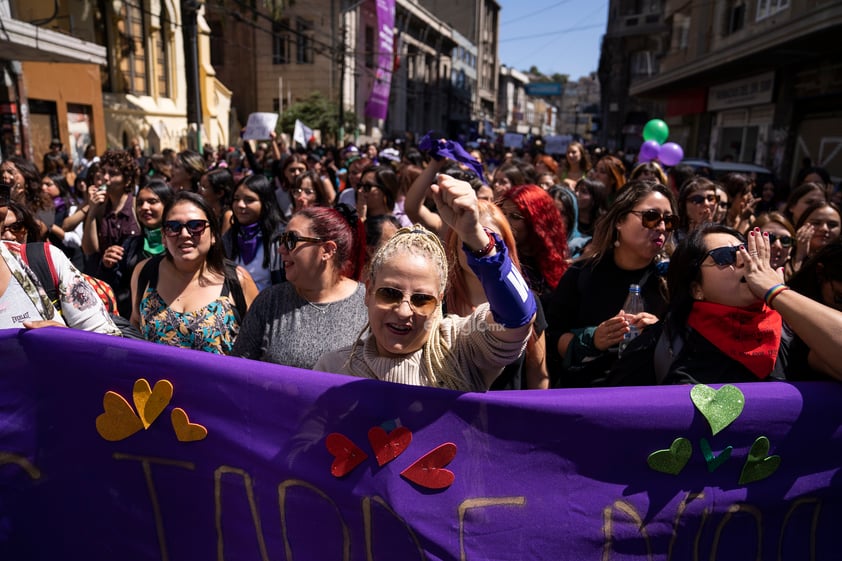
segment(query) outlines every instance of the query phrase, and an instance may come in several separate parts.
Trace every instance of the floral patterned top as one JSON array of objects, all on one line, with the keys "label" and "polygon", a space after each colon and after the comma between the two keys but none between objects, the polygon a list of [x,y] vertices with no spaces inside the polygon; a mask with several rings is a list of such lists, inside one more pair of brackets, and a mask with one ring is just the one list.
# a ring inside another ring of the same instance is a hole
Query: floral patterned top
[{"label": "floral patterned top", "polygon": [[20,255],[22,246],[16,242],[0,242],[0,256],[9,268],[12,276],[11,282],[17,282],[32,302],[40,317],[34,319],[53,320],[73,328],[119,336],[121,332],[111,319],[103,303],[93,287],[71,263],[60,249],[50,245],[46,245],[58,279],[58,293],[61,305],[61,314],[50,301],[35,273],[25,265]]},{"label": "floral patterned top", "polygon": [[227,284],[223,284],[220,297],[196,311],[184,312],[174,312],[157,292],[156,283],[157,279],[153,279],[147,288],[140,304],[141,332],[146,340],[168,345],[226,355],[230,354],[241,325],[236,318],[234,300],[229,296]]}]

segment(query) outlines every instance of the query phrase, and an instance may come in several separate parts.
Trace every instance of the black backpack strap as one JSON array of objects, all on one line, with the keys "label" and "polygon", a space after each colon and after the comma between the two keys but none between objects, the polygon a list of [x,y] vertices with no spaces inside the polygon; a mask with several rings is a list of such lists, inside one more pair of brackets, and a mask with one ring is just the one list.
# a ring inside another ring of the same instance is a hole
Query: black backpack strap
[{"label": "black backpack strap", "polygon": [[21,245],[21,256],[26,264],[36,276],[41,284],[51,302],[58,311],[61,312],[61,305],[58,288],[59,280],[50,256],[48,252],[48,244],[41,242],[34,242]]},{"label": "black backpack strap", "polygon": [[159,267],[160,263],[163,258],[163,255],[159,255],[151,258],[144,264],[139,274],[137,286],[138,295],[140,298],[149,286],[155,287],[157,283]]},{"label": "black backpack strap", "polygon": [[247,311],[247,306],[242,288],[237,272],[237,266],[233,261],[226,259],[224,262],[224,270],[225,282],[228,288],[229,293],[233,300],[235,305],[235,311],[237,315],[237,320],[240,324]]},{"label": "black backpack strap", "polygon": [[671,366],[683,348],[684,342],[683,338],[678,334],[673,334],[669,324],[665,323],[654,350],[654,371],[657,384],[663,384],[669,373]]}]

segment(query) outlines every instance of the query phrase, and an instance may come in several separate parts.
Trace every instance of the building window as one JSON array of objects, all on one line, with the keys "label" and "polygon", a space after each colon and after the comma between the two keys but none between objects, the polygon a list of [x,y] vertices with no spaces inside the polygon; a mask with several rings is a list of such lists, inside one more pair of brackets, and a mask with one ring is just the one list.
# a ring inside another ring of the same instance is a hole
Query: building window
[{"label": "building window", "polygon": [[155,47],[156,51],[155,55],[156,67],[155,67],[157,86],[158,90],[157,95],[161,97],[172,97],[170,86],[170,54],[169,43],[170,39],[173,35],[172,31],[172,27],[165,10],[162,7],[160,18],[160,27],[155,37]]},{"label": "building window", "polygon": [[375,33],[374,28],[370,26],[365,26],[364,39],[365,63],[366,68],[375,68]]},{"label": "building window", "polygon": [[726,24],[726,30],[724,35],[729,35],[739,31],[745,27],[746,6],[743,1],[739,1],[730,5],[730,6],[726,14],[727,19]]},{"label": "building window", "polygon": [[790,3],[789,0],[758,0],[757,9],[756,21],[759,21],[789,8]]},{"label": "building window", "polygon": [[671,49],[674,51],[686,50],[688,46],[689,34],[691,21],[691,17],[687,15],[679,13],[677,13],[673,16],[672,29],[672,38]]},{"label": "building window", "polygon": [[652,54],[650,51],[639,51],[632,54],[630,68],[632,76],[652,76],[655,71],[655,67]]},{"label": "building window", "polygon": [[290,63],[290,46],[289,19],[284,19],[272,23],[272,43],[273,47],[272,54],[272,63],[276,65],[286,64]]},{"label": "building window", "polygon": [[145,3],[141,5],[142,0],[137,0],[137,3],[123,3],[121,10],[121,19],[118,23],[118,27],[120,54],[120,63],[119,68],[122,75],[124,92],[139,95],[148,95],[149,91],[145,42],[146,32],[144,18]]},{"label": "building window", "polygon": [[297,55],[296,62],[299,64],[311,64],[314,62],[313,43],[313,22],[299,18],[296,22],[296,31]]},{"label": "building window", "polygon": [[225,54],[223,28],[222,20],[209,20],[208,24],[210,28],[210,53],[211,65],[215,67],[222,67],[225,63]]}]

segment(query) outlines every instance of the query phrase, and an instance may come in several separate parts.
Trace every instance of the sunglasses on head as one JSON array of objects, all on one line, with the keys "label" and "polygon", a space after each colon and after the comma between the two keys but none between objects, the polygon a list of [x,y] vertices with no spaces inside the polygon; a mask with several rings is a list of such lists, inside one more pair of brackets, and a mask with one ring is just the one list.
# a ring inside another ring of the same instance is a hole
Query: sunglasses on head
[{"label": "sunglasses on head", "polygon": [[321,238],[317,237],[308,237],[302,236],[293,231],[285,232],[279,236],[280,243],[290,251],[294,250],[298,243],[299,242],[310,242],[317,243],[325,241]]},{"label": "sunglasses on head", "polygon": [[776,241],[780,241],[782,247],[788,247],[792,246],[793,242],[793,238],[791,236],[785,235],[780,236],[772,233],[768,233],[770,244],[774,244]]},{"label": "sunglasses on head", "polygon": [[206,229],[209,225],[209,221],[205,220],[196,219],[183,222],[172,220],[164,222],[162,227],[165,234],[171,237],[175,237],[180,235],[184,228],[186,227],[190,236],[200,236]]},{"label": "sunglasses on head", "polygon": [[407,301],[412,311],[421,315],[428,315],[432,314],[438,304],[438,300],[435,296],[419,293],[410,294],[407,299],[404,292],[398,289],[389,287],[380,287],[375,292],[375,301],[379,308],[394,308],[399,307],[405,301]]},{"label": "sunglasses on head", "polygon": [[703,195],[699,194],[688,197],[688,201],[696,205],[700,205],[706,202],[711,203],[717,202],[718,198],[716,195],[711,194]]},{"label": "sunglasses on head", "polygon": [[660,213],[660,211],[653,209],[642,211],[630,211],[634,214],[639,215],[643,226],[648,229],[654,229],[663,221],[665,225],[665,230],[670,232],[678,227],[678,218],[676,215]]},{"label": "sunglasses on head", "polygon": [[716,248],[709,251],[700,259],[699,264],[703,263],[709,255],[713,259],[715,264],[722,267],[734,265],[736,261],[736,256],[739,250],[739,246],[725,246]]}]

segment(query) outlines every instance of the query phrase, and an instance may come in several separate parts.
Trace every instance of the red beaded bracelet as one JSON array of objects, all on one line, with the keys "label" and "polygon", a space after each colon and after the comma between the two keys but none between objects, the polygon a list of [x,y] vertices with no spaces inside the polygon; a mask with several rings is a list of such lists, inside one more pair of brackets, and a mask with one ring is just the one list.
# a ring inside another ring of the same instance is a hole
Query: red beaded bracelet
[{"label": "red beaded bracelet", "polygon": [[496,241],[490,231],[486,229],[486,233],[488,236],[488,244],[482,248],[478,250],[470,250],[471,254],[476,258],[481,258],[489,254],[496,244]]}]

